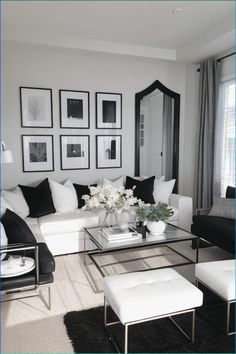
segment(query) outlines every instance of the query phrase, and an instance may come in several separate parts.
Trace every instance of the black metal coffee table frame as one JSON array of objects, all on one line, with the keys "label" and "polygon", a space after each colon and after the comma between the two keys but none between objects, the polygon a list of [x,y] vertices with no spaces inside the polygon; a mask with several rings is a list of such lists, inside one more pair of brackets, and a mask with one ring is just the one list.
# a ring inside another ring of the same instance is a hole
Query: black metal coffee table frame
[{"label": "black metal coffee table frame", "polygon": [[[140,239],[140,242],[136,241],[130,243],[129,241],[117,242],[112,243],[105,240],[100,234],[101,227],[93,228],[85,228],[84,243],[84,265],[87,266],[87,258],[89,258],[96,267],[100,273],[103,277],[106,275],[103,270],[103,268],[114,265],[132,262],[140,260],[144,261],[151,258],[163,256],[163,254],[158,255],[158,254],[124,260],[105,264],[104,265],[98,264],[102,262],[97,261],[96,256],[101,256],[107,254],[111,254],[120,253],[123,251],[127,252],[131,250],[133,251],[143,249],[153,249],[158,248],[165,247],[170,250],[175,254],[177,254],[186,260],[186,261],[180,263],[168,265],[157,267],[152,267],[151,269],[159,269],[163,268],[181,266],[198,263],[199,251],[199,237],[187,232],[172,225],[168,225],[166,231],[168,233],[168,237],[162,240],[158,240],[158,238],[152,237],[154,239]],[[188,241],[196,240],[195,261],[187,257],[187,256],[171,247],[171,244]],[[94,250],[86,250],[86,240],[90,240],[98,248]],[[180,233],[179,237],[175,236],[170,237],[169,233],[174,233]],[[139,271],[145,271],[150,269],[150,267],[148,269],[136,270]],[[183,235],[181,238],[181,233]]]}]

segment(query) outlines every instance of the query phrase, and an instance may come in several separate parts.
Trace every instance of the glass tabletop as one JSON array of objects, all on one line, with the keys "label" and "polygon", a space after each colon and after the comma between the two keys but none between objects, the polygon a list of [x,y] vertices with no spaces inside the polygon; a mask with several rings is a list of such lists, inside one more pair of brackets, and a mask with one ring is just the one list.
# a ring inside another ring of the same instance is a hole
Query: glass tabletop
[{"label": "glass tabletop", "polygon": [[124,240],[109,241],[105,238],[101,227],[89,228],[85,228],[85,230],[89,236],[89,237],[96,245],[100,250],[105,251],[120,249],[123,249],[139,247],[151,245],[160,245],[175,242],[185,241],[190,240],[197,239],[198,237],[192,234],[173,225],[167,224],[165,231],[162,235],[155,236],[147,233],[147,237],[143,239],[140,233],[140,239],[135,236],[132,240],[132,237],[128,239]]}]

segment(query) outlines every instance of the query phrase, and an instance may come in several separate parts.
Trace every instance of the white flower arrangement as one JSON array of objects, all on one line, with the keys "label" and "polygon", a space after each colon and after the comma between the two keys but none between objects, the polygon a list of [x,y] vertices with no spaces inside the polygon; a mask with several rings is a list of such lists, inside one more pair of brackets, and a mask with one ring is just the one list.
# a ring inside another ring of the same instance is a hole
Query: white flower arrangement
[{"label": "white flower arrangement", "polygon": [[85,200],[85,204],[82,208],[82,210],[90,210],[94,208],[102,208],[107,210],[111,212],[116,211],[124,211],[129,209],[133,205],[139,203],[139,200],[133,196],[133,189],[125,189],[123,186],[119,188],[114,188],[111,184],[106,186],[102,186],[92,187],[94,186],[89,187],[90,191],[90,195],[83,195],[81,198]]}]

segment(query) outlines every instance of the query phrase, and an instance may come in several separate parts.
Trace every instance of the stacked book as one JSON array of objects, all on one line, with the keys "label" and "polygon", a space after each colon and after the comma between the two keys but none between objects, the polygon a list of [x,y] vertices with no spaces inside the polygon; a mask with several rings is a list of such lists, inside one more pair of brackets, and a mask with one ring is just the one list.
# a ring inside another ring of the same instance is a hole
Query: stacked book
[{"label": "stacked book", "polygon": [[101,229],[103,237],[104,237],[110,242],[123,241],[127,240],[132,240],[139,239],[141,235],[139,234],[134,230],[130,228],[126,230],[123,230],[118,227],[105,227]]}]

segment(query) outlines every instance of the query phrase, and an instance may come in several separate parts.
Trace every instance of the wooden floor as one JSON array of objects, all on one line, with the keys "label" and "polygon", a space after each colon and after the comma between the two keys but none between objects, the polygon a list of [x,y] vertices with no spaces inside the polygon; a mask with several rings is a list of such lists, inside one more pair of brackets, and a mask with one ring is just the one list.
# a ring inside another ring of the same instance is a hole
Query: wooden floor
[{"label": "wooden floor", "polygon": [[[2,303],[1,320],[2,325],[1,350],[2,353],[50,353],[65,353],[74,352],[67,336],[63,321],[64,314],[70,311],[77,311],[103,305],[103,294],[100,292],[96,293],[83,263],[83,254],[73,254],[71,255],[59,256],[55,257],[56,261],[55,281],[52,285],[52,307],[51,311],[47,310],[45,306],[39,297],[29,298]],[[130,271],[149,267],[153,267],[154,258],[151,258],[147,261],[139,261],[111,266],[106,271],[111,274],[118,272]],[[200,249],[200,261],[208,261],[233,258],[231,255],[216,247]],[[190,265],[174,268],[190,281],[194,281],[194,265]],[[195,254],[189,242],[185,242],[177,245],[180,251],[185,253],[189,257],[194,258]],[[88,265],[91,272],[97,288],[101,290],[101,275],[96,269],[94,265]],[[174,256],[166,255],[166,259],[157,257],[161,265],[170,264],[175,261]],[[103,261],[110,262],[124,260],[127,254],[122,254],[107,258]],[[150,251],[143,251],[147,255]],[[44,294],[46,299],[46,291]],[[138,256],[133,254],[134,257]]]}]

